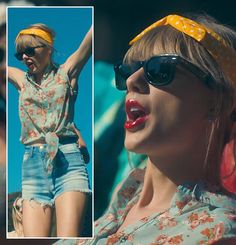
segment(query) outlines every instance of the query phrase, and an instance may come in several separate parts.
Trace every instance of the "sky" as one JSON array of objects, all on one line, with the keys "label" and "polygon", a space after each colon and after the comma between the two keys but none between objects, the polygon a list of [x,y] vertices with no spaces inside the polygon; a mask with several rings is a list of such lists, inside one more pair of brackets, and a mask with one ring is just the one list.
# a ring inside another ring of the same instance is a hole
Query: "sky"
[{"label": "sky", "polygon": [[[69,8],[58,8],[54,7],[50,8],[36,8],[8,8],[8,65],[11,66],[16,67],[25,71],[26,69],[24,65],[14,57],[15,49],[15,39],[19,31],[28,27],[29,25],[37,23],[43,23],[47,25],[56,32],[54,59],[56,63],[61,64],[77,49],[93,22],[93,11],[91,7],[79,8],[75,7]],[[18,112],[18,103],[19,93],[12,84],[8,83],[8,133],[7,137],[8,147],[8,193],[19,191],[21,191],[21,168],[24,151],[24,147],[19,140],[21,127]],[[91,57],[83,69],[78,79],[79,87],[79,91],[75,108],[75,122],[77,126],[81,131],[83,137],[86,142],[90,156],[90,163],[87,165],[91,187],[92,185],[92,164],[93,160],[92,156],[93,138],[93,84],[93,70],[92,65],[93,61],[93,57]]]}]

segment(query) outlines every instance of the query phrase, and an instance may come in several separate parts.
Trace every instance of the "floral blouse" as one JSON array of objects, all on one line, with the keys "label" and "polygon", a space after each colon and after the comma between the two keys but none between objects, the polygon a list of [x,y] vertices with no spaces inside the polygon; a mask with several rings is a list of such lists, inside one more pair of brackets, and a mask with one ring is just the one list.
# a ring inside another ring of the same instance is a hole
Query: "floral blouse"
[{"label": "floral blouse", "polygon": [[52,162],[58,150],[59,136],[76,136],[73,125],[73,109],[74,104],[72,100],[70,83],[67,75],[64,71],[62,66],[57,67],[56,65],[48,67],[44,75],[40,85],[35,82],[33,76],[27,72],[25,75],[25,80],[23,84],[23,87],[20,92],[19,101],[19,114],[22,126],[20,139],[23,144],[28,145],[35,143],[39,140],[43,140],[47,145],[47,153],[48,172],[52,171]]},{"label": "floral blouse", "polygon": [[177,190],[172,199],[171,206],[167,211],[160,213],[156,213],[150,216],[145,217],[133,224],[129,225],[122,231],[117,233],[118,228],[120,227],[130,209],[138,200],[143,184],[143,178],[145,170],[135,169],[121,185],[105,215],[95,222],[95,237],[91,240],[82,239],[77,241],[73,240],[61,240],[56,244],[72,244],[85,245],[92,244],[103,245],[124,244],[147,245],[174,245],[179,244],[190,245],[202,245],[209,244],[229,238],[236,238],[236,199],[234,195],[230,197],[220,193],[218,189],[207,185],[202,182],[195,184],[186,184],[178,186]]}]

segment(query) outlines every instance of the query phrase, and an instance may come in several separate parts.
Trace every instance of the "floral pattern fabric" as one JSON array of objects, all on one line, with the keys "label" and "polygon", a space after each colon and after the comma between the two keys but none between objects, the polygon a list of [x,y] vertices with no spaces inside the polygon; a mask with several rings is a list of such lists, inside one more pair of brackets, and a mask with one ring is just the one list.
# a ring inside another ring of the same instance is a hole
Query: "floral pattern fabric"
[{"label": "floral pattern fabric", "polygon": [[201,245],[212,244],[217,241],[221,241],[228,238],[236,238],[236,200],[235,196],[227,196],[221,192],[218,188],[212,187],[202,182],[191,184],[188,183],[178,186],[177,190],[172,199],[170,209],[160,213],[156,213],[143,218],[135,223],[127,226],[120,232],[116,232],[121,225],[130,209],[137,201],[143,185],[143,177],[145,170],[135,169],[123,183],[119,189],[106,213],[100,219],[95,222],[95,235],[94,239],[81,239],[77,241],[69,240],[61,240],[56,244],[70,244],[87,245],[91,244],[104,245],[130,244],[143,245],[175,245],[179,244],[190,245]]},{"label": "floral pattern fabric", "polygon": [[23,84],[23,87],[20,92],[19,101],[19,114],[22,126],[20,139],[23,144],[28,145],[33,144],[42,139],[47,145],[47,154],[46,158],[47,164],[47,172],[51,174],[53,161],[55,157],[58,149],[59,137],[68,136],[76,137],[73,125],[73,107],[74,105],[70,95],[71,88],[69,79],[62,66],[58,67],[54,65],[49,67],[44,75],[40,85],[35,82],[32,75],[27,72],[25,75],[25,80]]}]

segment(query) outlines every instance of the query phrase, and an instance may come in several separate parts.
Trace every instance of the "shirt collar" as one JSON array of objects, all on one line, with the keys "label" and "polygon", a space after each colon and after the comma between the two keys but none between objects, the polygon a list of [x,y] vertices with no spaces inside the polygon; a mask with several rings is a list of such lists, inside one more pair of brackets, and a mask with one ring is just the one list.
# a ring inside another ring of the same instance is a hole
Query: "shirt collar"
[{"label": "shirt collar", "polygon": [[236,212],[236,196],[232,194],[233,195],[227,195],[221,191],[221,188],[202,181],[197,182],[199,183],[186,183],[178,186],[177,190],[172,200],[172,207],[176,206],[180,211],[184,209],[187,206],[191,206],[193,201],[199,202],[205,204],[213,206],[211,207],[221,208],[225,208],[231,211]]},{"label": "shirt collar", "polygon": [[[50,66],[49,64],[45,70],[42,80],[42,82],[48,78],[50,74],[58,68],[58,65],[57,65],[53,63],[50,64]],[[30,74],[28,70],[26,73],[26,76],[27,80],[34,84],[37,84],[38,85],[35,81],[33,74]]]}]

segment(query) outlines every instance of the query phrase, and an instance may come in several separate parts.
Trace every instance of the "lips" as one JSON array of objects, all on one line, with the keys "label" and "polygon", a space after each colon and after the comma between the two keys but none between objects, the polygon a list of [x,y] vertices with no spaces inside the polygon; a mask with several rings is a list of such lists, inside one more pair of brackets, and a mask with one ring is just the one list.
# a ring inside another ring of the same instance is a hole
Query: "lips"
[{"label": "lips", "polygon": [[27,63],[26,64],[29,69],[32,70],[34,65],[33,61],[29,60],[25,62]]},{"label": "lips", "polygon": [[127,119],[124,125],[125,129],[127,129],[129,130],[137,128],[145,123],[148,117],[148,115],[144,107],[138,102],[135,100],[131,99],[126,101],[126,109]]}]

